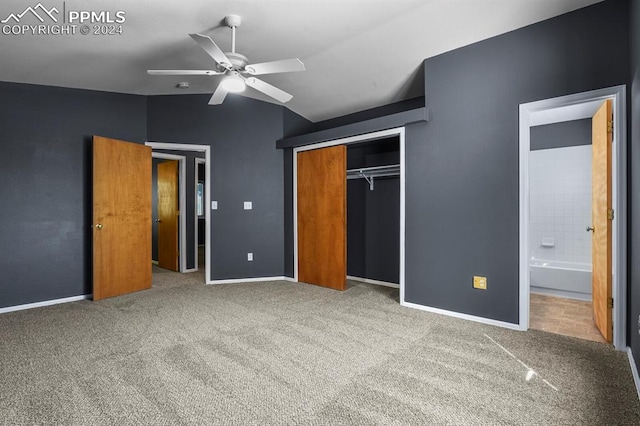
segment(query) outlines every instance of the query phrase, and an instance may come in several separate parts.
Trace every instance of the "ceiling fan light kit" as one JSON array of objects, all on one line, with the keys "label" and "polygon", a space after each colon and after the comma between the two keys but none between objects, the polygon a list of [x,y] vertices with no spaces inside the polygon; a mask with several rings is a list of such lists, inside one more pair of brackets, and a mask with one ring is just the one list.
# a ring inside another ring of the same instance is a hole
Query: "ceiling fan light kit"
[{"label": "ceiling fan light kit", "polygon": [[245,81],[244,80],[237,71],[227,71],[226,76],[220,84],[227,92],[234,93],[239,93],[244,91],[246,87]]},{"label": "ceiling fan light kit", "polygon": [[218,86],[209,102],[210,105],[217,105],[222,103],[228,93],[243,93],[247,85],[248,86],[280,102],[285,103],[292,99],[292,95],[253,76],[258,75],[301,71],[305,70],[304,64],[297,58],[254,64],[249,64],[247,57],[235,51],[236,39],[236,28],[241,25],[241,18],[237,15],[229,15],[225,17],[225,23],[232,29],[232,41],[231,52],[223,52],[210,37],[200,34],[190,34],[191,38],[204,50],[209,54],[216,64],[215,70],[147,70],[148,75],[225,75]]}]

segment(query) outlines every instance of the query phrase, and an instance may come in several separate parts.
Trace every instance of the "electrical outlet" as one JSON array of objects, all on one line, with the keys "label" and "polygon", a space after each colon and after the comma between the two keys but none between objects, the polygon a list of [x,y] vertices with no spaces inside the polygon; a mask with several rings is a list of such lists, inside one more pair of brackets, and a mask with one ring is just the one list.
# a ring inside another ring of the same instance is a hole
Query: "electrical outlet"
[{"label": "electrical outlet", "polygon": [[487,277],[475,276],[473,278],[473,288],[479,289],[486,290],[487,286]]},{"label": "electrical outlet", "polygon": [[253,253],[247,253],[247,261],[253,261]]},{"label": "electrical outlet", "polygon": [[244,210],[252,210],[252,202],[250,201],[244,201]]}]

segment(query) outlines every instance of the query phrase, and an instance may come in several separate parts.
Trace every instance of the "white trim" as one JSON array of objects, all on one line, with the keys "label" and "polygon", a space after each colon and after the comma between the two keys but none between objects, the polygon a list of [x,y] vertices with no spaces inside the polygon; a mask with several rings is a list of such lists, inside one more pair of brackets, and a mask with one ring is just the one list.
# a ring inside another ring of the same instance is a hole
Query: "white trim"
[{"label": "white trim", "polygon": [[297,283],[298,281],[297,282],[294,278],[288,277],[284,276],[286,277],[283,277],[283,279],[284,281]]},{"label": "white trim", "polygon": [[614,138],[612,160],[612,183],[613,207],[616,214],[613,223],[613,278],[612,291],[615,302],[612,314],[614,330],[613,343],[616,349],[623,350],[627,347],[626,342],[627,320],[626,316],[627,300],[627,248],[626,244],[627,226],[627,216],[626,157],[627,153],[626,116],[626,85],[614,87],[522,104],[519,108],[519,222],[519,289],[520,295],[519,312],[519,326],[521,330],[527,330],[529,326],[529,294],[530,288],[528,268],[529,226],[529,170],[530,128],[533,122],[537,125],[559,121],[550,118],[549,110],[566,108],[571,114],[564,114],[563,121],[589,118],[589,108],[574,108],[579,104],[609,99],[613,100],[614,126]]},{"label": "white trim", "polygon": [[[191,271],[198,271],[198,254],[199,222],[199,217],[197,213],[197,186],[199,181],[199,177],[198,168],[199,164],[205,164],[206,169],[206,160],[201,158],[196,157],[194,165],[195,167],[194,191],[195,195],[194,199],[195,209],[194,207],[195,221],[194,231],[195,233],[194,237],[195,251],[195,268]],[[211,207],[207,205],[204,205],[203,208],[205,211]],[[208,192],[208,189],[205,184],[205,192]]]},{"label": "white trim", "polygon": [[48,306],[79,301],[88,299],[92,297],[92,293],[87,295],[76,296],[70,297],[50,300],[33,303],[18,305],[2,308],[0,308],[0,314],[30,309],[38,308]]},{"label": "white trim", "polygon": [[344,138],[298,147],[293,149],[293,210],[294,238],[294,280],[298,282],[298,240],[297,207],[297,154],[300,152],[333,146],[340,145],[347,145],[352,144],[395,136],[399,137],[400,155],[400,248],[400,301],[404,300],[405,266],[405,127],[399,127],[391,129],[380,131]]},{"label": "white trim", "polygon": [[186,156],[177,155],[157,152],[152,152],[152,158],[175,160],[179,161],[179,211],[182,212],[179,216],[179,233],[180,237],[178,250],[181,255],[179,255],[179,269],[182,274],[188,272],[186,264],[186,215],[183,213],[186,212]]},{"label": "white trim", "polygon": [[514,330],[518,330],[520,329],[518,324],[511,323],[480,317],[442,309],[425,306],[403,301],[401,299],[401,305],[407,307],[429,312],[466,320],[500,327]]},{"label": "white trim", "polygon": [[212,280],[207,282],[208,285],[231,284],[254,283],[259,282],[282,281],[291,281],[291,278],[282,276],[275,276],[271,277],[246,278],[240,279],[230,279]]},{"label": "white trim", "polygon": [[630,347],[627,347],[627,352],[634,381],[639,400],[640,398],[640,377],[633,355],[633,353]]},{"label": "white trim", "polygon": [[347,279],[350,280],[362,282],[368,284],[376,285],[394,288],[399,288],[400,286],[399,284],[383,281],[370,279],[366,278],[358,277],[347,275]]},{"label": "white trim", "polygon": [[170,150],[205,152],[205,187],[209,188],[205,193],[205,253],[205,283],[210,283],[211,271],[210,257],[211,249],[211,211],[210,207],[211,191],[211,158],[212,158],[210,145],[202,145],[171,143],[164,143],[147,141],[145,144],[153,149]]}]

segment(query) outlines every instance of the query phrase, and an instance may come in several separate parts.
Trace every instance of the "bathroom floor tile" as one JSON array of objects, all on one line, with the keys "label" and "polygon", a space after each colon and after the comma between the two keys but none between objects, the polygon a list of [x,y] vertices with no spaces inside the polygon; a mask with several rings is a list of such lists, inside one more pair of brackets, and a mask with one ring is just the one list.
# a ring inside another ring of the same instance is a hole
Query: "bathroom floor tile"
[{"label": "bathroom floor tile", "polygon": [[530,294],[530,328],[584,339],[604,343],[606,342],[595,325],[592,318],[592,309],[591,302],[587,302],[545,295],[535,294]]}]

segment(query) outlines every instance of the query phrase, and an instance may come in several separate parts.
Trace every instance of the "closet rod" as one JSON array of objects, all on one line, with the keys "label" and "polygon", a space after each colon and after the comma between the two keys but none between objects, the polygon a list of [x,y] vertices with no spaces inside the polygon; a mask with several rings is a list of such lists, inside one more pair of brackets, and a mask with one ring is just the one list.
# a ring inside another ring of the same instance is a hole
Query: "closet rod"
[{"label": "closet rod", "polygon": [[379,166],[356,169],[347,170],[347,179],[358,179],[362,178],[366,180],[369,184],[370,190],[374,190],[374,178],[378,177],[383,177],[400,176],[400,164],[396,164],[392,165]]}]

